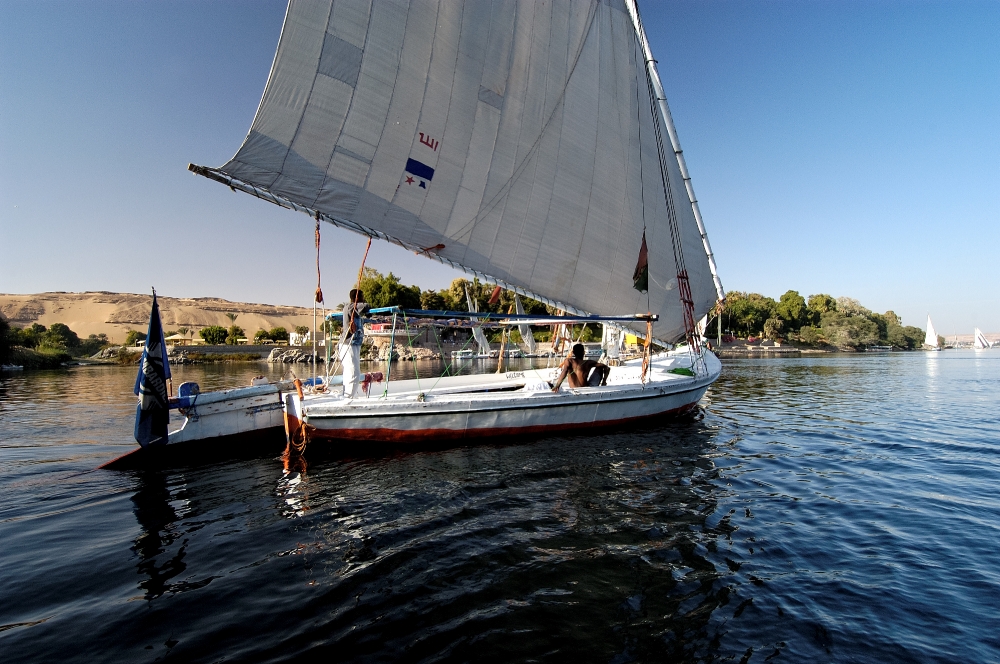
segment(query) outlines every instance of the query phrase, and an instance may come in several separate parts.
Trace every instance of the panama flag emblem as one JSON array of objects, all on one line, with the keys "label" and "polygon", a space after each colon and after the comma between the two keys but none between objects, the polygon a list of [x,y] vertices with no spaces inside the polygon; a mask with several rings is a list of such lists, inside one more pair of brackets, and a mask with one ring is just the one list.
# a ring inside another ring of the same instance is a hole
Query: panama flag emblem
[{"label": "panama flag emblem", "polygon": [[404,183],[409,186],[415,186],[426,190],[428,184],[433,178],[435,169],[421,162],[409,157],[406,162]]}]

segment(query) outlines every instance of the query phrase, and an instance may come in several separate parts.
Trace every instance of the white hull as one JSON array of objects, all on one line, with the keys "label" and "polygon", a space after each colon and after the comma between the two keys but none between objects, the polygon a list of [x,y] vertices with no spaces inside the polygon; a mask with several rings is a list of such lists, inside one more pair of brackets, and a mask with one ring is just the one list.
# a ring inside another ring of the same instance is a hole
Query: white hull
[{"label": "white hull", "polygon": [[660,357],[651,368],[649,381],[640,383],[641,367],[633,365],[613,368],[606,387],[564,389],[554,394],[546,385],[558,375],[558,369],[539,369],[484,376],[464,376],[420,381],[401,381],[390,383],[390,395],[349,399],[328,395],[308,395],[301,401],[293,394],[286,395],[289,435],[295,440],[301,423],[307,439],[329,439],[399,443],[514,436],[622,425],[662,415],[692,409],[722,370],[717,357],[707,352],[704,370],[694,377],[670,373],[671,368],[690,365],[687,352]]},{"label": "white hull", "polygon": [[278,430],[284,427],[283,402],[283,393],[295,388],[289,381],[278,383],[238,388],[201,394],[190,398],[193,404],[178,411],[184,418],[179,429],[169,432],[167,445],[264,431],[270,429]]}]

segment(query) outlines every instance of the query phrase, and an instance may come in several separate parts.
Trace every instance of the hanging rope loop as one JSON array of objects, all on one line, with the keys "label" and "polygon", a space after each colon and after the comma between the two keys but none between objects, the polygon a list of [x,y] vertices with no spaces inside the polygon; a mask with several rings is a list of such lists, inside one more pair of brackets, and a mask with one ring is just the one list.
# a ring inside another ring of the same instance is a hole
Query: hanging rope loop
[{"label": "hanging rope loop", "polygon": [[315,293],[315,303],[323,303],[324,299],[321,287],[320,251],[321,244],[320,223],[320,217],[318,212],[316,213],[315,236],[316,260],[317,286]]}]

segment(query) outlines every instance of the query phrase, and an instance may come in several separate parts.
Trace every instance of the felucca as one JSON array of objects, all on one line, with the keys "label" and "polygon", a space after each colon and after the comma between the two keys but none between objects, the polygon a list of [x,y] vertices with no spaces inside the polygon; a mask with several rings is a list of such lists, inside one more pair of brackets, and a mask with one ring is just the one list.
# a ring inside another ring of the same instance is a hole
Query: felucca
[{"label": "felucca", "polygon": [[[339,389],[283,393],[290,438],[407,441],[478,438],[618,425],[693,409],[722,369],[717,357],[702,347],[694,323],[725,297],[654,60],[634,0],[517,0],[507,3],[448,0],[408,3],[291,0],[271,72],[250,131],[234,157],[220,168],[189,165],[191,171],[276,205],[310,215],[319,231],[322,222],[396,245],[567,313],[559,322],[593,321],[627,330],[645,339],[644,358],[612,368],[605,387],[549,389],[557,369],[533,369],[486,375],[391,381],[368,397],[345,398]],[[673,350],[653,356],[652,342]],[[533,324],[525,318],[511,317],[509,325]]]},{"label": "felucca", "polygon": [[938,335],[932,323],[930,315],[927,316],[927,328],[924,343],[924,350],[941,351],[942,349]]}]

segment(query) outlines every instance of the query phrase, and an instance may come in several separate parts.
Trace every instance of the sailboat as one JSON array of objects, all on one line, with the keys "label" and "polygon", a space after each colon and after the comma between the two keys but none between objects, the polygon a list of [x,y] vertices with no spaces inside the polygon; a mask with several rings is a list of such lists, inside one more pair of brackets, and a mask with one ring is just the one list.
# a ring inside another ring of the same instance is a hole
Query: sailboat
[{"label": "sailboat", "polygon": [[942,348],[936,331],[933,325],[930,315],[927,316],[927,328],[923,345],[925,350],[940,351]]},{"label": "sailboat", "polygon": [[[725,297],[666,99],[634,0],[485,3],[442,0],[403,4],[291,0],[271,72],[250,131],[234,157],[220,168],[189,165],[192,172],[316,220],[399,246],[566,313],[565,323],[594,322],[621,328],[646,339],[644,358],[613,367],[605,387],[550,389],[559,368],[386,382],[383,391],[348,399],[337,390],[302,389],[283,394],[289,438],[410,441],[515,435],[619,425],[692,409],[721,372],[720,361],[700,344],[693,324]],[[511,316],[509,326],[557,324],[555,319]],[[652,343],[673,350],[653,355]],[[399,311],[392,316],[434,314]]]},{"label": "sailboat", "polygon": [[993,344],[989,342],[979,328],[975,328],[974,333],[974,337],[973,348],[976,350],[982,350],[991,348]]}]

